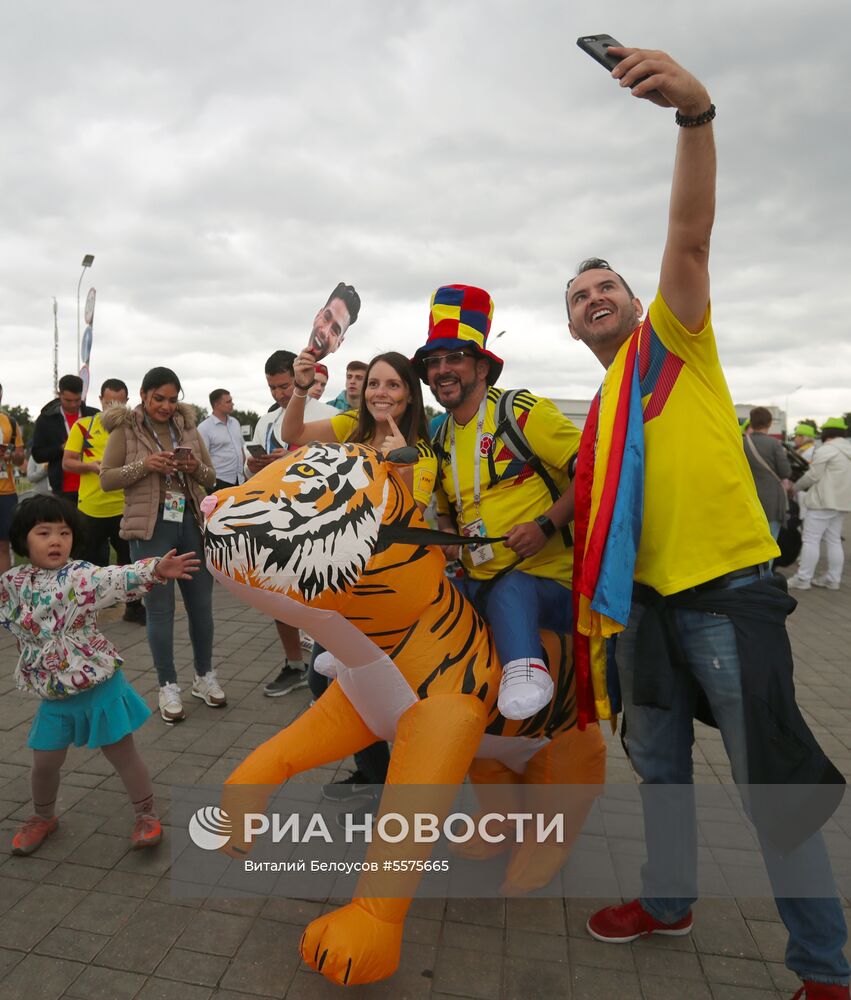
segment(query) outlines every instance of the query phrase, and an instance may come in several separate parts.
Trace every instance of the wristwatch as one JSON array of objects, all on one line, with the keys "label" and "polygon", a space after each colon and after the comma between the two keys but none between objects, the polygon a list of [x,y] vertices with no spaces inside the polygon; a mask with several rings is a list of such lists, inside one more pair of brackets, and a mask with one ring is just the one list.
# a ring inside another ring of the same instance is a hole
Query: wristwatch
[{"label": "wristwatch", "polygon": [[555,525],[547,515],[542,514],[534,519],[535,522],[547,538],[551,538],[556,533],[557,529]]}]

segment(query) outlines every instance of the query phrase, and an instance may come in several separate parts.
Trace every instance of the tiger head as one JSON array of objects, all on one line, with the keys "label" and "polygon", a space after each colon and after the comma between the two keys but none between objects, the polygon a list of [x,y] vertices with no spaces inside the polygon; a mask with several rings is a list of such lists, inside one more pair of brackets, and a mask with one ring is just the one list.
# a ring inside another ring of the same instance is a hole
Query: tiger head
[{"label": "tiger head", "polygon": [[215,570],[241,584],[283,594],[307,604],[328,591],[336,593],[357,582],[376,548],[382,520],[393,487],[392,466],[381,454],[364,445],[314,443],[291,453],[267,467],[240,486],[223,490],[207,498],[203,506],[206,516],[205,545],[208,561]]}]

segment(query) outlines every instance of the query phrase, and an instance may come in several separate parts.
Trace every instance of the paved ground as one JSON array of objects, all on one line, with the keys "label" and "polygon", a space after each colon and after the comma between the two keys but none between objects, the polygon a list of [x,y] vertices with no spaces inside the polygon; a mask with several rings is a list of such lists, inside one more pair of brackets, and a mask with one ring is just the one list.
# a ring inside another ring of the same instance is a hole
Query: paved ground
[{"label": "paved ground", "polygon": [[[13,642],[0,634],[0,819],[0,999],[54,1000],[61,997],[91,1000],[255,1000],[260,997],[308,999],[337,995],[337,989],[299,964],[296,949],[304,924],[322,910],[319,903],[294,900],[178,901],[171,897],[168,847],[136,854],[126,849],[132,817],[122,786],[99,752],[71,749],[60,792],[61,830],[32,858],[10,857],[8,846],[14,826],[29,814],[29,752],[24,745],[35,704],[12,689]],[[351,989],[352,996],[400,998],[506,998],[568,997],[574,1000],[772,1000],[791,997],[798,985],[782,965],[785,934],[771,902],[763,900],[707,901],[698,904],[692,938],[644,941],[630,946],[605,946],[588,938],[583,923],[599,901],[522,900],[417,900],[407,923],[400,971],[387,983]],[[188,721],[168,729],[154,716],[138,734],[166,820],[170,784],[220,782],[249,751],[295,717],[310,700],[306,690],[275,701],[262,697],[261,686],[279,664],[279,648],[271,624],[219,592],[215,603],[218,668],[230,702],[217,713],[197,701],[187,705]],[[796,652],[799,699],[814,730],[843,773],[851,776],[850,588],[846,583],[840,593],[813,590],[799,595],[800,607],[789,623]],[[105,614],[105,630],[125,654],[129,678],[154,707],[156,684],[143,629],[123,623],[113,611]],[[700,726],[695,758],[699,782],[729,781],[723,750],[716,734]],[[610,740],[609,779],[628,782],[631,776],[616,740]],[[177,626],[179,674],[186,687],[191,679],[184,619]],[[301,776],[312,783],[334,779],[335,768]]]}]

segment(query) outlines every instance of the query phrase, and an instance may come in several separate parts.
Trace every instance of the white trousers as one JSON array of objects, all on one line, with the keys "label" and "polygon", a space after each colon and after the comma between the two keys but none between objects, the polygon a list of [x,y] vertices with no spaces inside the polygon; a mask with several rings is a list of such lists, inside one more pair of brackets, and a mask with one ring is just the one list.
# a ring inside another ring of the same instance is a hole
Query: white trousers
[{"label": "white trousers", "polygon": [[807,509],[802,532],[802,547],[797,575],[803,581],[811,581],[819,559],[822,536],[826,543],[828,567],[826,577],[827,582],[840,584],[844,564],[844,555],[841,537],[841,531],[845,512],[828,509],[811,508]]}]

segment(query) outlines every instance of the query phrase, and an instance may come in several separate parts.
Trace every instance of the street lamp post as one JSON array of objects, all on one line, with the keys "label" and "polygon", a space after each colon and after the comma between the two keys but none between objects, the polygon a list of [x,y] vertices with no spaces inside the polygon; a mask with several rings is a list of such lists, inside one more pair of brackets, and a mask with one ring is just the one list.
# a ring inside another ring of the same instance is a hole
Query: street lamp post
[{"label": "street lamp post", "polygon": [[786,394],[786,406],[785,415],[786,427],[783,429],[788,436],[789,407],[789,403],[790,397],[804,387],[803,385],[799,385]]},{"label": "street lamp post", "polygon": [[77,293],[77,371],[80,367],[80,287],[87,268],[92,266],[94,259],[94,255],[86,254],[82,261],[82,271],[78,282]]}]

